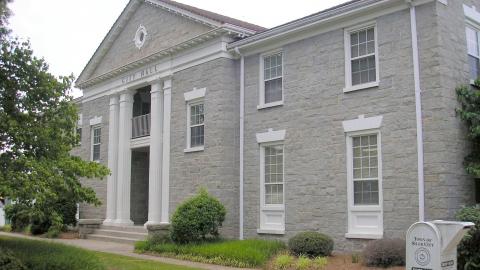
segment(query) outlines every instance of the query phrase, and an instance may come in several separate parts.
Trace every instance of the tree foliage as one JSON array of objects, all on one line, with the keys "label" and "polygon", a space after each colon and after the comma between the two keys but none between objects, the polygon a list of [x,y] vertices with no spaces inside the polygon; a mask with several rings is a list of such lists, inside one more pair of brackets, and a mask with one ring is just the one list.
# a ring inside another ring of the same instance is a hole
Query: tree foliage
[{"label": "tree foliage", "polygon": [[[25,204],[38,213],[45,215],[52,216],[57,220],[61,215],[53,202],[57,202],[67,197],[75,202],[100,203],[92,189],[82,186],[79,179],[83,177],[90,178],[101,178],[110,173],[106,167],[95,162],[88,162],[70,154],[72,149],[78,144],[78,137],[74,130],[77,120],[77,109],[69,93],[72,85],[73,76],[63,77],[58,78],[49,73],[47,64],[44,59],[35,57],[28,41],[23,41],[17,38],[12,37],[8,31],[3,31],[4,35],[0,39],[1,44],[0,51],[0,197],[7,197],[13,200],[18,204]],[[4,29],[7,16],[4,12],[0,17],[0,28]],[[0,0],[0,12],[7,10],[5,0]]]},{"label": "tree foliage", "polygon": [[464,164],[467,173],[475,177],[480,177],[480,91],[477,89],[480,88],[480,80],[476,80],[475,83],[476,88],[472,88],[468,86],[461,86],[456,89],[457,96],[461,107],[456,109],[457,114],[467,126],[468,130],[468,136],[471,142],[471,152],[465,157]]}]

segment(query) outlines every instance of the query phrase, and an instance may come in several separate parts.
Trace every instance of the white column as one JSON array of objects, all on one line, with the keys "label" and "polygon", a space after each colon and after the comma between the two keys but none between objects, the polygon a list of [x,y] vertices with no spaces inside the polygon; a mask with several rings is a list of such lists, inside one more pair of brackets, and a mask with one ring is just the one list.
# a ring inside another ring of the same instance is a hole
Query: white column
[{"label": "white column", "polygon": [[150,112],[151,116],[150,139],[149,183],[148,212],[148,220],[145,226],[150,225],[156,225],[160,224],[161,220],[162,187],[162,175],[163,143],[163,108],[164,104],[162,87],[158,80],[151,85],[151,108]]},{"label": "white column", "polygon": [[108,157],[108,166],[111,172],[107,180],[107,201],[106,218],[103,223],[107,225],[111,224],[115,221],[116,217],[117,192],[118,160],[118,135],[119,113],[119,99],[118,95],[112,95],[110,98],[110,102],[109,106],[110,110],[109,118]]},{"label": "white column", "polygon": [[163,156],[162,165],[163,169],[162,176],[162,189],[161,187],[162,194],[161,198],[162,202],[161,221],[162,224],[169,224],[169,177],[170,155],[170,131],[171,109],[171,93],[172,83],[171,79],[165,79],[163,86],[164,98],[163,131]]},{"label": "white column", "polygon": [[130,193],[131,189],[131,153],[130,144],[132,129],[133,98],[133,93],[129,91],[121,92],[120,98],[119,113],[119,128],[118,151],[118,164],[117,207],[117,214],[115,222],[117,225],[124,226],[134,225],[130,218],[130,201],[131,197]]}]

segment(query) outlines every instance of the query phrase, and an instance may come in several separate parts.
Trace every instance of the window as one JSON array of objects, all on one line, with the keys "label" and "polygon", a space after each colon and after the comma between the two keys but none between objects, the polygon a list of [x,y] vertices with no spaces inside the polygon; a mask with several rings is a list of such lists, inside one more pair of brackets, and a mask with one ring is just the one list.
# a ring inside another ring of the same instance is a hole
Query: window
[{"label": "window", "polygon": [[378,78],[379,74],[378,69],[378,62],[376,30],[375,24],[370,24],[360,28],[356,28],[351,30],[346,30],[345,34],[346,74],[346,87],[345,92],[376,86],[378,86]]},{"label": "window", "polygon": [[276,52],[266,55],[262,55],[261,58],[260,70],[261,74],[261,80],[259,108],[281,105],[283,101],[283,52]]},{"label": "window", "polygon": [[198,103],[189,104],[188,109],[188,116],[189,114],[188,121],[189,121],[188,126],[188,148],[196,148],[204,146],[204,120],[205,114],[203,101]]},{"label": "window", "polygon": [[381,138],[380,128],[383,120],[383,116],[378,116],[366,118],[362,114],[356,119],[343,121],[342,125],[346,134],[347,185],[348,217],[348,231],[345,236],[349,238],[372,239],[377,239],[383,237],[383,208],[382,185],[382,171]]},{"label": "window", "polygon": [[377,134],[370,135],[358,136],[352,137],[353,143],[353,181],[354,205],[379,205],[378,172],[378,161],[377,138]]},{"label": "window", "polygon": [[281,205],[284,203],[283,164],[283,145],[277,145],[273,146],[264,146],[264,174],[265,196],[264,200],[266,205]]},{"label": "window", "polygon": [[92,161],[98,161],[100,160],[100,156],[101,136],[101,127],[99,126],[97,126],[92,128],[92,150],[91,148],[92,154]]},{"label": "window", "polygon": [[471,27],[467,26],[466,29],[467,44],[468,52],[468,60],[469,64],[470,78],[471,80],[475,80],[479,77],[480,73],[480,64],[479,41],[479,31],[478,31]]}]

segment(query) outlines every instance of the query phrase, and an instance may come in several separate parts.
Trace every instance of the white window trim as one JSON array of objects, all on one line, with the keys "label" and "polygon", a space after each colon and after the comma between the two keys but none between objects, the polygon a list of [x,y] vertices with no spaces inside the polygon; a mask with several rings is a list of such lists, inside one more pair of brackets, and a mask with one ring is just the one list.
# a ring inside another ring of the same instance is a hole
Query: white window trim
[{"label": "white window trim", "polygon": [[[358,119],[345,121],[342,123],[346,134],[347,179],[348,223],[348,231],[345,235],[346,238],[373,239],[379,239],[383,237],[383,192],[382,143],[380,129],[383,117],[381,116],[365,118],[361,115]],[[369,205],[355,206],[354,204],[353,189],[353,161],[352,138],[357,136],[368,135],[373,135],[373,134],[377,135],[378,170],[379,204],[374,206]],[[376,226],[369,226],[359,227],[355,226],[355,220],[357,217],[372,218],[376,218],[378,222]]]},{"label": "white window trim", "polygon": [[204,98],[206,94],[206,88],[196,89],[195,87],[192,91],[184,93],[184,98],[186,102],[190,102],[197,99]]},{"label": "white window trim", "polygon": [[91,118],[89,122],[90,124],[90,126],[94,126],[99,125],[102,123],[102,116],[96,116],[92,118]]},{"label": "white window trim", "polygon": [[[375,21],[369,22],[363,24],[348,28],[344,29],[344,39],[345,61],[345,87],[342,91],[345,93],[358,90],[366,89],[376,87],[378,87],[380,82],[379,75],[379,64],[378,41],[378,36],[377,25]],[[375,45],[375,54],[376,76],[376,81],[352,86],[351,62],[350,33],[364,29],[374,27]]]},{"label": "white window trim", "polygon": [[[257,231],[258,234],[275,234],[280,235],[285,234],[285,206],[286,202],[285,199],[286,189],[285,168],[285,164],[286,160],[285,155],[285,146],[283,140],[275,140],[273,141],[259,143],[260,147],[260,223],[259,221],[260,227]],[[281,145],[283,149],[283,204],[271,205],[267,205],[265,202],[265,147],[271,146],[275,146],[277,145]],[[269,215],[273,215],[280,216],[281,224],[276,226],[269,226],[267,221]]]},{"label": "white window trim", "polygon": [[[259,103],[257,107],[258,110],[268,108],[279,106],[283,105],[285,100],[284,93],[284,64],[285,60],[284,53],[283,49],[277,49],[264,53],[260,54],[259,59],[259,69],[260,67],[259,74]],[[282,100],[268,103],[265,103],[265,92],[264,69],[264,58],[278,53],[282,53]]]},{"label": "white window trim", "polygon": [[[475,6],[470,7],[464,4],[463,5],[464,14],[466,19],[466,24],[465,28],[470,28],[477,32],[477,35],[478,39],[477,44],[479,48],[479,50],[478,54],[480,55],[480,13],[476,10]],[[469,83],[472,85],[475,85],[475,80],[471,79],[470,79]],[[467,56],[471,55],[468,52],[468,48],[467,49]],[[466,41],[468,46],[468,38]],[[469,71],[469,75],[470,77],[470,73]]]},{"label": "white window trim", "polygon": [[186,140],[186,148],[184,149],[184,153],[190,153],[195,152],[204,151],[205,143],[205,138],[206,140],[205,133],[206,128],[205,121],[205,117],[203,122],[204,130],[204,145],[201,146],[191,147],[191,137],[190,139],[191,133],[191,117],[190,115],[191,111],[191,107],[200,104],[204,104],[204,115],[205,113],[205,102],[204,98],[197,98],[191,100],[187,102],[187,130],[186,135],[187,133]]},{"label": "white window trim", "polygon": [[280,141],[284,141],[285,139],[286,134],[286,130],[283,130],[273,131],[273,129],[268,129],[268,131],[263,133],[257,133],[256,136],[257,143],[261,144],[263,143],[267,143]]},{"label": "white window trim", "polygon": [[[101,131],[99,132],[102,132],[102,128],[100,124],[96,124],[98,125],[91,125],[90,138],[91,143],[90,144],[91,148],[90,155],[90,159],[91,161],[100,162],[101,158],[101,152],[100,150],[100,155],[99,160],[95,160],[93,159],[94,149],[94,130],[99,128]],[[102,143],[100,140],[100,148],[101,150],[101,145]]]}]

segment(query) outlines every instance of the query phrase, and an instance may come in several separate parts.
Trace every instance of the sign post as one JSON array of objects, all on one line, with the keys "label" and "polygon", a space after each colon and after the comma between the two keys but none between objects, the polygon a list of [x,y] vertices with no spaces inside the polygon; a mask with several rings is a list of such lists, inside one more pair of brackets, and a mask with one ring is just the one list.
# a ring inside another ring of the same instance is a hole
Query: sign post
[{"label": "sign post", "polygon": [[474,224],[470,222],[436,221],[430,222],[418,222],[412,225],[407,232],[406,243],[406,270],[457,270],[457,246],[465,234]]}]

